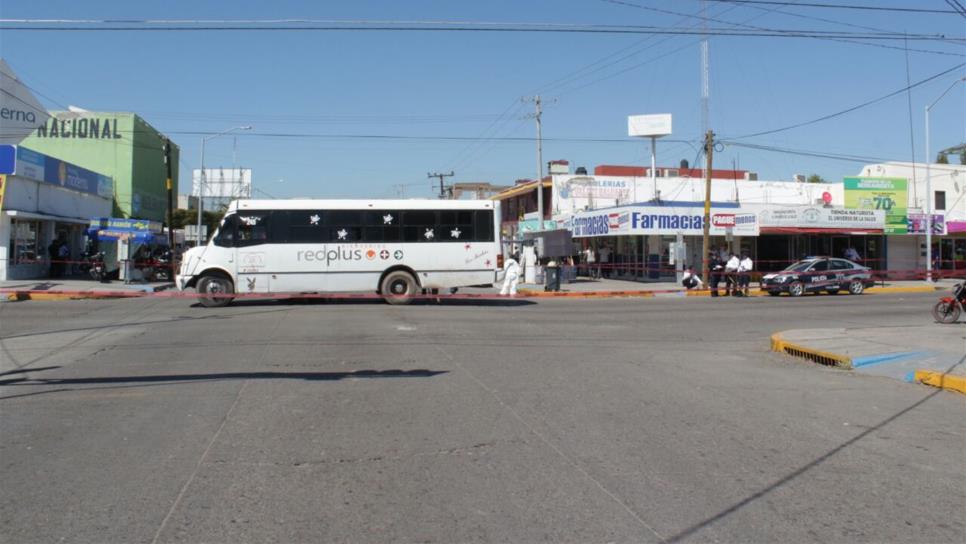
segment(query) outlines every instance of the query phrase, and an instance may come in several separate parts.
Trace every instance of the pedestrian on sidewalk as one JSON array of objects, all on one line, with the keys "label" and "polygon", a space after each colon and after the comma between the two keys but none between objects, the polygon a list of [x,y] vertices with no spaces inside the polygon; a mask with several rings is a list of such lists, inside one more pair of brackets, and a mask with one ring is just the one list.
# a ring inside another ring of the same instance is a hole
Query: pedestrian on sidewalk
[{"label": "pedestrian on sidewalk", "polygon": [[746,298],[749,294],[749,289],[751,274],[753,267],[753,262],[749,255],[745,252],[741,256],[738,269],[738,277],[739,283],[736,295],[745,296]]},{"label": "pedestrian on sidewalk", "polygon": [[597,276],[596,271],[596,256],[594,251],[592,247],[588,245],[588,246],[584,251],[584,260],[587,265],[587,273],[588,277],[595,280]]},{"label": "pedestrian on sidewalk", "polygon": [[703,288],[703,283],[700,277],[694,272],[693,267],[686,266],[682,278],[682,285],[688,290]]},{"label": "pedestrian on sidewalk", "polygon": [[726,287],[725,296],[736,294],[738,292],[737,281],[737,275],[740,264],[740,258],[734,253],[730,253],[730,257],[725,265],[724,269],[726,278]]},{"label": "pedestrian on sidewalk", "polygon": [[[602,275],[607,278],[611,277],[610,263],[612,251],[608,245],[606,244],[599,250],[599,261],[600,259],[598,278]],[[600,269],[603,269],[601,274]]]},{"label": "pedestrian on sidewalk", "polygon": [[856,263],[860,263],[861,259],[860,255],[854,247],[850,246],[844,251],[844,257],[848,260]]},{"label": "pedestrian on sidewalk", "polygon": [[58,258],[60,262],[60,276],[71,275],[66,273],[71,268],[69,264],[70,258],[70,248],[66,241],[62,239],[58,249]]},{"label": "pedestrian on sidewalk", "polygon": [[504,283],[500,292],[503,296],[508,295],[512,297],[516,296],[517,292],[517,285],[519,281],[520,271],[519,258],[517,254],[511,254],[506,260],[504,266],[505,276]]},{"label": "pedestrian on sidewalk", "polygon": [[712,297],[719,297],[718,288],[724,269],[724,264],[720,258],[717,251],[712,251],[709,255],[709,284]]}]

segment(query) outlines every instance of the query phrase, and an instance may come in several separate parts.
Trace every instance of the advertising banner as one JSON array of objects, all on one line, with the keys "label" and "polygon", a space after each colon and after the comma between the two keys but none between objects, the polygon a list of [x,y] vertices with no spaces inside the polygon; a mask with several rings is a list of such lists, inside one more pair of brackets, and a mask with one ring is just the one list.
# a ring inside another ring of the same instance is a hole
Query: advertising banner
[{"label": "advertising banner", "polygon": [[[656,234],[661,235],[702,235],[704,225],[703,210],[698,208],[642,207],[635,206],[592,211],[575,214],[569,223],[574,237],[589,237]],[[757,214],[744,212],[739,209],[717,210],[711,209],[711,219],[710,234],[718,236],[725,235],[756,236],[760,233]]]},{"label": "advertising banner", "polygon": [[886,211],[880,210],[852,209],[813,207],[800,208],[796,207],[776,208],[761,210],[758,215],[761,228],[819,228],[848,230],[852,229],[867,230],[883,230],[885,226]]},{"label": "advertising banner", "polygon": [[846,208],[861,210],[883,210],[885,214],[884,234],[906,234],[908,229],[907,222],[907,178],[871,177],[845,177],[844,182],[844,195]]},{"label": "advertising banner", "polygon": [[[907,219],[907,232],[910,234],[925,234],[926,230],[926,214],[916,213],[909,213]],[[945,216],[942,214],[932,214],[932,233],[935,235],[942,235],[946,234]]]}]

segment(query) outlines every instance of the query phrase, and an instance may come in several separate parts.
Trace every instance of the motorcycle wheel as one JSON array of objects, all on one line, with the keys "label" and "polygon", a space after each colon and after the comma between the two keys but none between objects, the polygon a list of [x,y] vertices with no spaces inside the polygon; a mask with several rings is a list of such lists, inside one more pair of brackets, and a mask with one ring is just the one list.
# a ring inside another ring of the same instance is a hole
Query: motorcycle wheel
[{"label": "motorcycle wheel", "polygon": [[939,323],[953,323],[957,321],[961,312],[960,305],[955,302],[939,301],[933,308],[932,313],[935,320]]}]

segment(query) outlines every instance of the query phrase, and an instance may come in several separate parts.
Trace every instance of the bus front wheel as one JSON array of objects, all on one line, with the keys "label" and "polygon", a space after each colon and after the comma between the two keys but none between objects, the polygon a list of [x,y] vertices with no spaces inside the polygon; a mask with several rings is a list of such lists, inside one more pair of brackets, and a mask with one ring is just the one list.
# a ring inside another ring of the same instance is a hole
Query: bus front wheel
[{"label": "bus front wheel", "polygon": [[211,308],[214,307],[222,307],[228,305],[233,299],[234,288],[230,279],[219,276],[210,275],[202,278],[198,281],[197,292],[199,295],[199,300],[203,306]]},{"label": "bus front wheel", "polygon": [[383,279],[381,286],[381,293],[386,301],[391,304],[398,305],[409,304],[413,300],[418,288],[415,278],[408,272],[401,270],[397,270],[387,274]]}]

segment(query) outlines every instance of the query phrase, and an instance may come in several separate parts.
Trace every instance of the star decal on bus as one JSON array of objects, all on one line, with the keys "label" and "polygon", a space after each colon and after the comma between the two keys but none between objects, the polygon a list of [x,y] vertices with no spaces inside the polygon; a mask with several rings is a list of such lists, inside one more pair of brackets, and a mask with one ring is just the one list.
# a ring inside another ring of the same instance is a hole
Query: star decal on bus
[{"label": "star decal on bus", "polygon": [[339,240],[346,240],[347,238],[348,232],[345,228],[338,230],[336,233],[338,237]]},{"label": "star decal on bus", "polygon": [[310,226],[311,225],[318,225],[320,220],[320,216],[317,214],[315,214],[309,217]]},{"label": "star decal on bus", "polygon": [[457,239],[460,237],[461,232],[458,228],[454,228],[456,229],[451,230],[451,237]]},{"label": "star decal on bus", "polygon": [[430,228],[426,228],[425,231],[424,235],[427,240],[433,240],[435,236],[434,231],[434,229]]},{"label": "star decal on bus", "polygon": [[391,214],[387,214],[383,216],[384,225],[391,225],[394,218]]}]

